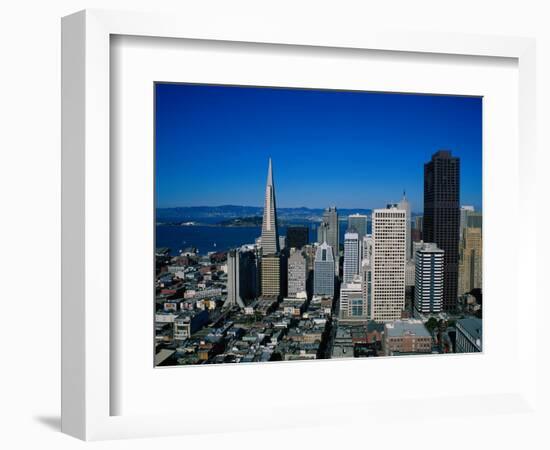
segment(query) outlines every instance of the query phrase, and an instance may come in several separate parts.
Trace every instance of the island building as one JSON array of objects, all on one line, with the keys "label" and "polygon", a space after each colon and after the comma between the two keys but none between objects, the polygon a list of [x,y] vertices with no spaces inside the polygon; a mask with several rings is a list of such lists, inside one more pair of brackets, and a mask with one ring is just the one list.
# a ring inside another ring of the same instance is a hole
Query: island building
[{"label": "island building", "polygon": [[335,263],[331,246],[325,242],[317,247],[314,265],[314,290],[313,295],[318,296],[323,296],[334,297],[335,287],[335,272],[334,267]]},{"label": "island building", "polygon": [[438,248],[436,244],[432,243],[424,243],[422,247],[417,250],[415,258],[415,288],[414,295],[415,299],[414,304],[416,311],[422,314],[437,314],[442,311],[443,301],[443,294],[444,274],[443,270],[444,264],[444,251]]},{"label": "island building", "polygon": [[372,226],[373,249],[372,254],[372,318],[377,321],[384,322],[400,319],[405,306],[405,291],[406,233],[406,211],[392,206],[385,209],[377,209],[373,211]]},{"label": "island building", "polygon": [[453,157],[450,151],[442,150],[435,153],[429,162],[424,165],[424,205],[423,228],[423,238],[425,242],[435,243],[445,253],[444,270],[443,299],[443,310],[450,312],[455,311],[457,307],[458,293],[459,238],[460,234],[460,161],[458,157]]}]

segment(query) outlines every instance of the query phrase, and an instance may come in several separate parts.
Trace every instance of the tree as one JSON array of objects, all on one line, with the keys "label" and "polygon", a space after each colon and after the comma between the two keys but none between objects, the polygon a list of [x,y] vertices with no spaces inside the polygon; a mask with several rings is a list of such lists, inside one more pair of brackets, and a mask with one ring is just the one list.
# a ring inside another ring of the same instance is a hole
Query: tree
[{"label": "tree", "polygon": [[433,317],[432,317],[426,322],[425,326],[431,334],[432,333],[433,333],[436,328],[438,328],[439,324],[437,319]]}]

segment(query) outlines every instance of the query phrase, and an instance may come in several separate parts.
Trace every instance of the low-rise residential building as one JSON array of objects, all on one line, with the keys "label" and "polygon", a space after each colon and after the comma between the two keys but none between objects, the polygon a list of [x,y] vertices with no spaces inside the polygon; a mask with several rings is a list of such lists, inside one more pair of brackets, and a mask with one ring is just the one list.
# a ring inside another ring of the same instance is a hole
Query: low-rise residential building
[{"label": "low-rise residential building", "polygon": [[174,340],[179,341],[183,341],[191,337],[191,335],[203,327],[208,321],[209,313],[205,310],[196,310],[194,311],[185,311],[179,314],[174,320]]}]

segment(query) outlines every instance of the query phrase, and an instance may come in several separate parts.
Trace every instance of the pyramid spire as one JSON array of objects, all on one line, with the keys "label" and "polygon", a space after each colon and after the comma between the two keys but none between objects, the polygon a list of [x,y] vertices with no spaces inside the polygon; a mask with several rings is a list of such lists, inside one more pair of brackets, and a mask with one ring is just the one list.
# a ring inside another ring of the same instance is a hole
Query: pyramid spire
[{"label": "pyramid spire", "polygon": [[268,166],[267,185],[269,186],[273,186],[273,180],[272,167],[272,163],[271,156],[269,159]]},{"label": "pyramid spire", "polygon": [[275,190],[273,181],[272,164],[271,158],[269,158],[267,180],[266,184],[264,208],[262,227],[261,243],[264,254],[274,254],[279,252],[279,238],[276,211]]}]

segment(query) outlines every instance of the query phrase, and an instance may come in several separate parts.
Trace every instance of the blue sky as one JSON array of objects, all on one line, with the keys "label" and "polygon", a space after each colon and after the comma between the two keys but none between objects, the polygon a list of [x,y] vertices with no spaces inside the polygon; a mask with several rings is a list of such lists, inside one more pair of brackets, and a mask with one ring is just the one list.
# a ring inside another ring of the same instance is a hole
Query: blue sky
[{"label": "blue sky", "polygon": [[332,204],[342,208],[375,208],[400,199],[405,189],[414,212],[423,212],[423,166],[438,149],[448,149],[461,160],[461,204],[472,204],[481,209],[482,163],[482,99],[474,97],[397,94],[320,90],[244,87],[158,83],[156,87],[156,182],[158,207],[236,205],[263,206],[268,157],[272,157],[278,207],[301,207],[322,208]]}]

